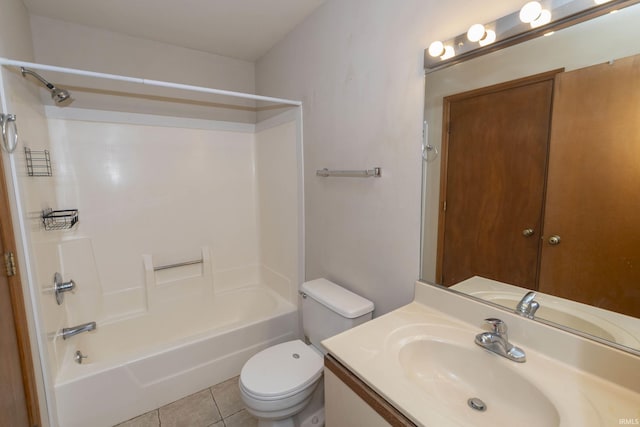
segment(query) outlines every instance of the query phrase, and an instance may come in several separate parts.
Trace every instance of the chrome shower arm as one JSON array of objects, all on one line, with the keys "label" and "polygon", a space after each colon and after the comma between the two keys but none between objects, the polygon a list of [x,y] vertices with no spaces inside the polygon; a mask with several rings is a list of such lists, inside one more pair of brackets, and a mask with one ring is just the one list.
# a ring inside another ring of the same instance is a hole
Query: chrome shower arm
[{"label": "chrome shower arm", "polygon": [[20,71],[24,78],[26,74],[27,74],[31,75],[37,79],[49,89],[52,90],[56,87],[55,86],[47,81],[45,79],[35,72],[29,69],[22,67],[21,66]]}]

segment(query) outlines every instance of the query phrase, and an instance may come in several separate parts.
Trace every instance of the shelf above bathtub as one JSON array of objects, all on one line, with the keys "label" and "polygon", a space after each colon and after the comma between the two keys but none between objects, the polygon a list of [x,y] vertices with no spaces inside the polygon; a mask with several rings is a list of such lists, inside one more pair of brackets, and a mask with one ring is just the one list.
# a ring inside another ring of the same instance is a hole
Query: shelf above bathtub
[{"label": "shelf above bathtub", "polygon": [[45,209],[42,214],[42,218],[45,230],[51,231],[52,230],[56,230],[71,229],[78,221],[78,209],[59,210]]},{"label": "shelf above bathtub", "polygon": [[33,177],[52,177],[52,171],[50,154],[48,150],[42,150],[40,151],[32,150],[27,147],[24,148],[26,161],[27,175]]}]

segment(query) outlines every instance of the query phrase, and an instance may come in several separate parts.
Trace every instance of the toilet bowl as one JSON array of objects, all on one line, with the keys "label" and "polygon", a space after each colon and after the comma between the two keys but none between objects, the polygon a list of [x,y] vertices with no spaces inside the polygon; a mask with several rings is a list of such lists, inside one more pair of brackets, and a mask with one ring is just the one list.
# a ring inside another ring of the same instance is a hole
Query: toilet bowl
[{"label": "toilet bowl", "polygon": [[257,418],[259,427],[322,427],[324,423],[323,406],[324,402],[322,377],[323,371],[323,361],[325,350],[320,341],[371,319],[373,303],[325,279],[317,279],[301,285],[303,330],[311,345],[299,340],[293,340],[270,347],[256,354],[246,362],[241,371],[239,382],[240,394],[248,412]]},{"label": "toilet bowl", "polygon": [[271,347],[253,356],[244,366],[241,373],[239,382],[241,397],[246,406],[248,412],[255,416],[260,422],[259,427],[293,426],[291,418],[302,411],[309,403],[322,377],[323,363],[323,355],[310,345],[306,344],[300,340],[294,340]]}]

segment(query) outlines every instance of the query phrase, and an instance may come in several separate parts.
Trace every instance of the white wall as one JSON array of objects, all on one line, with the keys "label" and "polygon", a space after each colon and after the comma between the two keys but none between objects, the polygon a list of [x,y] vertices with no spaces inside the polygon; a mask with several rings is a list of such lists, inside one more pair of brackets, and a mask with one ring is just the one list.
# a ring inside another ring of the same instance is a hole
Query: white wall
[{"label": "white wall", "polygon": [[[31,16],[31,22],[36,62],[58,66],[201,86],[251,93],[255,92],[255,68],[253,63],[112,32],[39,16]],[[255,123],[255,102],[224,97],[171,91],[160,91],[156,88],[145,88],[138,85],[125,85],[73,76],[50,73],[46,76],[54,82],[64,86],[71,86],[75,94],[74,107],[78,107],[170,115],[180,115],[188,117]],[[166,97],[185,97],[198,100],[200,104],[192,102],[172,105],[166,102]],[[148,95],[147,98],[130,98],[123,96],[128,90]],[[108,95],[112,91],[119,91],[124,93]]]},{"label": "white wall", "polygon": [[[329,0],[258,62],[256,70],[257,89],[259,93],[304,100],[304,110],[306,237],[306,278],[327,277],[374,301],[377,316],[412,300],[414,281],[418,278],[420,261],[421,137],[424,92],[423,51],[434,39],[445,39],[463,32],[474,22],[487,22],[518,9],[523,4],[521,0],[493,0],[489,2],[404,0]],[[317,168],[364,169],[382,166],[382,179],[319,178],[314,175]]]},{"label": "white wall", "polygon": [[302,279],[299,272],[300,254],[299,236],[300,222],[299,214],[300,193],[298,163],[298,129],[294,116],[295,110],[280,115],[280,117],[289,118],[282,123],[277,117],[260,123],[256,134],[256,174],[260,262],[262,281],[276,290],[286,299],[293,302],[298,301],[297,290]]}]

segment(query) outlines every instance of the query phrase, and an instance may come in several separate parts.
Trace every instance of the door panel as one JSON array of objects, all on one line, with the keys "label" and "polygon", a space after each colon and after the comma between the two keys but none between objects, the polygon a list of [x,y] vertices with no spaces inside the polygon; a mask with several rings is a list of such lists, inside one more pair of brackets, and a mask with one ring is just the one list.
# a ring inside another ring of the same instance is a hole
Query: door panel
[{"label": "door panel", "polygon": [[[541,225],[544,195],[550,116],[553,88],[553,73],[541,79],[529,78],[487,89],[484,93],[472,92],[467,97],[463,94],[445,99],[445,115],[448,110],[449,134],[445,139],[446,165],[443,171],[445,211],[441,214],[439,260],[441,264],[441,283],[447,287],[475,275],[481,276],[532,289],[536,288]],[[528,237],[522,233],[531,228]]]},{"label": "door panel", "polygon": [[26,315],[19,271],[9,277],[5,265],[4,254],[8,252],[15,252],[15,241],[9,208],[9,203],[2,159],[0,159],[0,314],[0,427],[19,427],[40,426],[39,406],[37,397],[35,376],[29,339]]},{"label": "door panel", "polygon": [[[640,180],[640,55],[557,75],[555,88],[544,234],[540,278],[540,291],[640,318],[640,228],[637,223],[640,212],[640,189],[637,185]],[[547,240],[553,235],[560,235],[560,244],[550,245]],[[608,175],[593,172],[600,170],[608,170]]]},{"label": "door panel", "polygon": [[[21,362],[9,290],[9,284],[4,271],[0,276],[0,427],[12,427],[29,426],[29,421],[25,393],[23,384]],[[4,254],[4,249],[0,247],[1,253]]]}]

